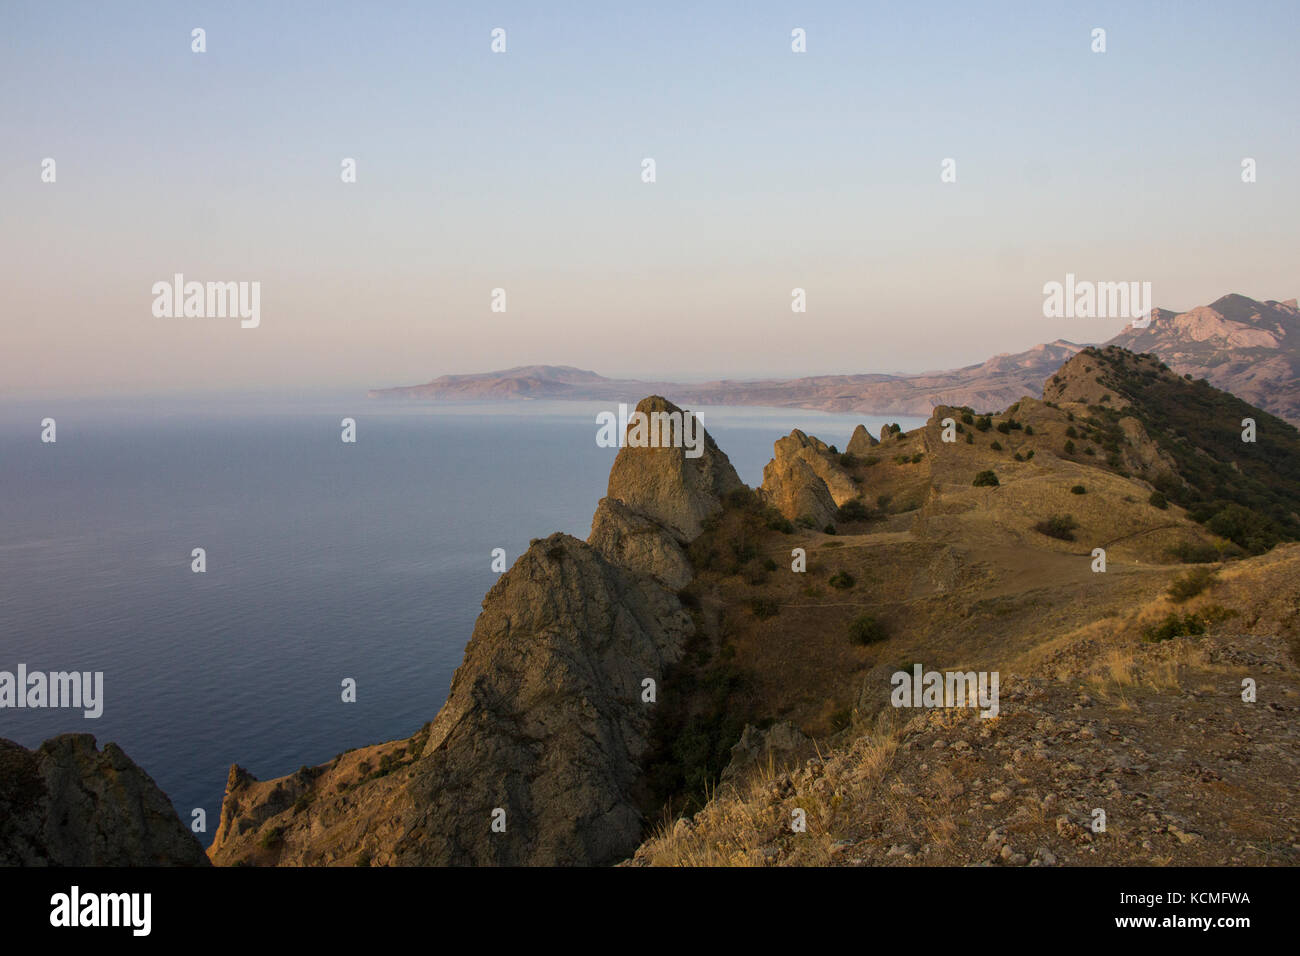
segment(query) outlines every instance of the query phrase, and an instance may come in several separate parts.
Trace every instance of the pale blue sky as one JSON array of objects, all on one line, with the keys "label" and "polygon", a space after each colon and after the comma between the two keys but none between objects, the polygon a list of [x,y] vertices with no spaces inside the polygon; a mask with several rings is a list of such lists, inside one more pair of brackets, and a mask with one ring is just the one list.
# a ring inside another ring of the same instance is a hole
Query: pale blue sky
[{"label": "pale blue sky", "polygon": [[[1156,305],[1183,310],[1232,291],[1267,299],[1299,294],[1300,146],[1294,59],[1300,4],[1171,3],[691,3],[621,4],[7,3],[0,6],[0,270],[4,285],[0,390],[19,395],[281,386],[371,387],[532,362],[575,364],[611,375],[698,378],[942,369],[1058,338],[1100,341],[1121,327],[1113,321],[1043,319],[1041,285],[1072,272],[1084,279],[1152,281]],[[261,281],[262,327],[243,331],[236,320],[154,318],[150,286],[178,271],[193,279]],[[790,288],[807,288],[809,313],[790,314]],[[358,160],[359,183],[340,183],[341,158]],[[491,288],[507,289],[509,312],[489,312]],[[507,29],[508,53],[490,53],[490,30]],[[1258,160],[1258,183],[1239,181],[1244,156]],[[208,52],[190,52],[190,29],[206,28]],[[943,158],[957,159],[958,183],[939,182]],[[640,182],[640,160],[655,157],[659,181]],[[42,158],[56,158],[58,183],[40,182]],[[790,52],[792,28],[807,30],[808,53]],[[1090,52],[1092,28],[1107,29],[1107,53]]]}]

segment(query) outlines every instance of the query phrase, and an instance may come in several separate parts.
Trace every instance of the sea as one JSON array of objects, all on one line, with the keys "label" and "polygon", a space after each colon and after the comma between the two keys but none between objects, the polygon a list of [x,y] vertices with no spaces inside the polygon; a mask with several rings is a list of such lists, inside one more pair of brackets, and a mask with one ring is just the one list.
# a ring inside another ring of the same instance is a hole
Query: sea
[{"label": "sea", "polygon": [[[585,539],[616,451],[596,445],[597,413],[617,406],[596,402],[385,403],[350,394],[5,402],[0,408],[0,670],[103,672],[103,715],[87,719],[79,709],[0,709],[0,736],[31,748],[60,733],[87,733],[117,744],[161,786],[187,825],[203,809],[210,843],[232,762],[264,780],[323,762],[346,749],[408,736],[438,713],[490,585],[493,548],[505,549],[507,566],[535,539],[559,530]],[[915,428],[921,418],[844,415],[794,409],[702,406],[697,411],[746,484],[758,486],[775,440],[797,427],[843,449],[859,422],[876,434],[887,420]],[[342,442],[344,418],[355,420],[355,443]],[[54,419],[54,442],[41,441],[46,418]],[[343,681],[355,681],[355,702],[344,702]],[[194,572],[194,550],[202,548],[206,570]]]}]

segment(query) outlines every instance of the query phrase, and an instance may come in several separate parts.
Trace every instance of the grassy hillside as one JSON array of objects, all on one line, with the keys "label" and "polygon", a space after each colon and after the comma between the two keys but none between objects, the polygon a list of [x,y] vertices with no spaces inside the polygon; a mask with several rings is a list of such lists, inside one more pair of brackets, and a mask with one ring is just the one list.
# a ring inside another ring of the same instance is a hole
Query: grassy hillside
[{"label": "grassy hillside", "polygon": [[[1262,553],[1281,541],[1300,540],[1300,431],[1284,421],[1204,381],[1178,377],[1152,355],[1136,355],[1116,347],[1082,351],[1053,380],[1062,400],[1091,399],[1084,423],[1111,453],[1108,462],[1115,469],[1114,450],[1122,438],[1121,419],[1135,416],[1173,467],[1166,469],[1152,468],[1144,475],[1169,501],[1185,508],[1191,518],[1250,553]],[[1243,420],[1255,422],[1255,442],[1243,441]],[[1091,371],[1071,377],[1066,369],[1081,365]],[[1051,398],[1053,382],[1045,392]]]}]

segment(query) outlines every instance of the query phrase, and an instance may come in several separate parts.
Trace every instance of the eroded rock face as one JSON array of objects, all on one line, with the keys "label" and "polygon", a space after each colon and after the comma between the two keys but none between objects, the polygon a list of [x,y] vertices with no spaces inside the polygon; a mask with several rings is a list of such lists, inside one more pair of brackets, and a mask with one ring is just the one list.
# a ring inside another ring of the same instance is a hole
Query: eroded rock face
[{"label": "eroded rock face", "polygon": [[674,591],[683,587],[693,578],[693,571],[683,546],[674,534],[662,525],[634,511],[616,499],[604,498],[600,502],[593,519],[592,529],[588,542],[613,563],[653,575]]},{"label": "eroded rock face", "polygon": [[776,509],[785,517],[793,521],[808,519],[816,529],[820,529],[834,522],[837,509],[833,498],[825,483],[805,461],[796,457],[777,457],[765,465],[760,493],[764,501]]},{"label": "eroded rock face", "polygon": [[[662,525],[683,541],[691,541],[701,533],[703,520],[721,508],[723,499],[731,492],[745,487],[727,458],[705,430],[702,455],[687,458],[686,449],[679,447],[622,447],[610,473],[607,496],[621,502],[633,511]],[[682,415],[682,410],[661,396],[650,396],[638,403],[636,410],[646,415]]]},{"label": "eroded rock face", "polygon": [[[780,439],[774,444],[774,457],[764,469],[764,480],[760,490],[764,499],[790,520],[811,519],[818,529],[835,522],[838,506],[859,496],[859,490],[826,443],[795,428],[790,435]],[[865,428],[858,428],[865,435]]]},{"label": "eroded rock face", "polygon": [[152,779],[112,742],[97,751],[95,738],[88,734],[67,734],[51,738],[34,751],[0,738],[0,865],[35,866],[195,866],[209,863],[199,842],[180,820],[168,799]]},{"label": "eroded rock face", "polygon": [[[641,702],[645,678],[661,683],[667,666],[681,657],[692,621],[674,594],[647,575],[614,565],[591,546],[559,533],[534,543],[488,593],[446,702],[424,735],[340,756],[334,763],[274,781],[260,782],[233,770],[219,829],[209,854],[216,863],[447,865],[557,865],[609,863],[629,854],[641,838],[642,822],[633,793],[648,740],[652,706]],[[504,832],[493,832],[494,811],[503,810]]]},{"label": "eroded rock face", "polygon": [[[602,499],[595,514],[588,542],[613,563],[650,574],[676,591],[694,576],[684,548],[701,532],[703,520],[720,510],[727,494],[744,487],[729,460],[698,421],[702,453],[697,457],[688,457],[686,447],[622,447],[610,473],[607,498]],[[635,410],[645,415],[674,416],[679,423],[688,414],[660,396],[650,396],[639,403]]]},{"label": "eroded rock face", "polygon": [[856,456],[865,456],[871,453],[871,450],[879,444],[878,440],[871,436],[865,425],[859,424],[855,429],[847,447],[847,452]]}]

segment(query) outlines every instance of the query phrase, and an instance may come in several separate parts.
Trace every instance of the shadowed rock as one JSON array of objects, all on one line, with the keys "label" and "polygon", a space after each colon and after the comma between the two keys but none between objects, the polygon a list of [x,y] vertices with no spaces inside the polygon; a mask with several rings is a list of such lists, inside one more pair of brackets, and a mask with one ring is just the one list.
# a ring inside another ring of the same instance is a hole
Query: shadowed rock
[{"label": "shadowed rock", "polygon": [[0,738],[0,866],[193,866],[209,864],[200,843],[181,822],[166,795],[117,745],[108,742],[100,752],[90,734],[66,734],[52,738],[33,751]]},{"label": "shadowed rock", "polygon": [[[210,856],[217,863],[444,865],[561,865],[610,863],[627,854],[639,842],[643,823],[633,795],[647,743],[652,706],[641,701],[645,678],[661,683],[667,666],[679,659],[693,624],[675,595],[647,576],[614,565],[585,543],[557,533],[534,543],[489,591],[446,702],[425,735],[340,756],[333,764],[271,782],[233,773]],[[495,811],[504,810],[504,833],[491,829]]]}]

